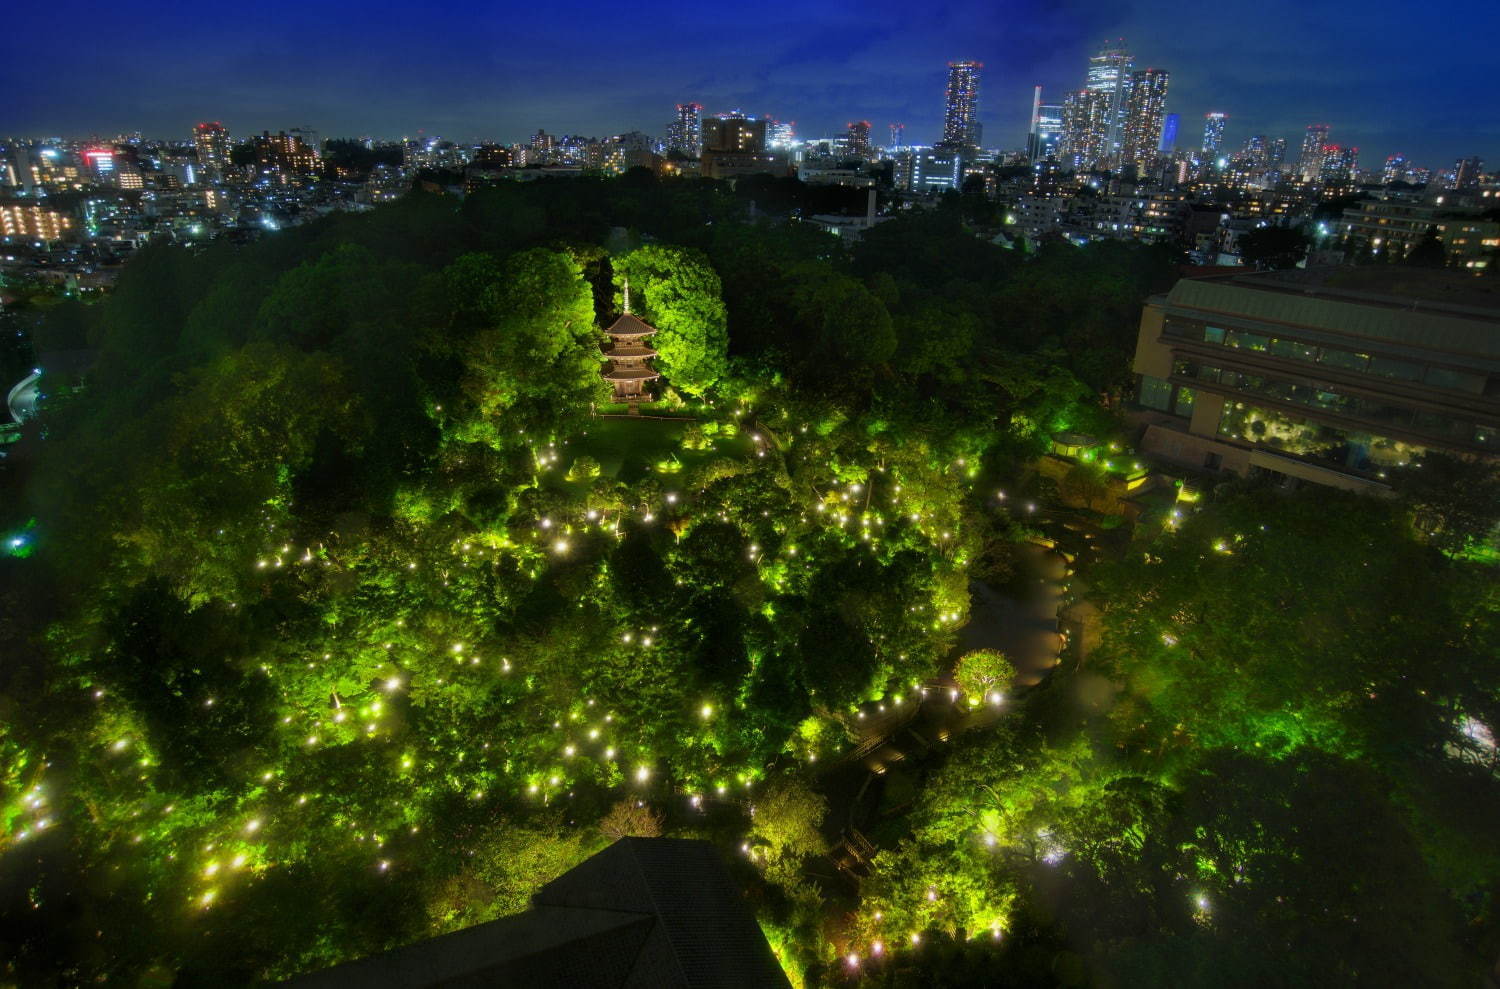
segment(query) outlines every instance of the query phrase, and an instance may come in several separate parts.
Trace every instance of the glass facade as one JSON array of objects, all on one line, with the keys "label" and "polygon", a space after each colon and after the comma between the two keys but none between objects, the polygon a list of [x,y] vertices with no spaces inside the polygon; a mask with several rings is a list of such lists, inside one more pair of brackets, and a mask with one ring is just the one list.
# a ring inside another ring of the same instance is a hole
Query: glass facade
[{"label": "glass facade", "polygon": [[1403,466],[1416,461],[1426,452],[1424,447],[1358,430],[1347,430],[1304,420],[1277,410],[1260,407],[1246,402],[1228,401],[1218,428],[1219,436],[1253,443],[1268,449],[1324,463],[1331,467],[1361,471],[1383,478],[1385,468]]},{"label": "glass facade", "polygon": [[1167,380],[1143,374],[1139,391],[1139,403],[1143,406],[1165,412],[1171,410],[1172,384]]},{"label": "glass facade", "polygon": [[1374,425],[1410,429],[1461,443],[1483,442],[1480,434],[1486,430],[1476,423],[1387,403],[1379,400],[1343,394],[1320,387],[1205,365],[1179,361],[1174,364],[1174,375],[1206,381],[1249,395],[1267,398],[1367,421]]},{"label": "glass facade", "polygon": [[1198,341],[1230,348],[1267,353],[1273,356],[1401,381],[1422,382],[1433,387],[1475,394],[1485,394],[1488,379],[1482,374],[1455,370],[1392,357],[1379,356],[1353,350],[1211,326],[1169,317],[1164,323],[1164,335],[1170,338]]}]

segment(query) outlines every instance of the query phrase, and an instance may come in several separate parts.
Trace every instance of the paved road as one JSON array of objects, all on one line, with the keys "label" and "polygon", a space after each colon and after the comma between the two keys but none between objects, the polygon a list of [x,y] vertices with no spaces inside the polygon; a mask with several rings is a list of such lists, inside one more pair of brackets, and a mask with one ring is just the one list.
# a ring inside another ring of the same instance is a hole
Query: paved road
[{"label": "paved road", "polygon": [[[860,732],[855,749],[827,771],[822,782],[833,811],[824,824],[831,839],[860,826],[876,805],[882,777],[895,768],[919,763],[961,732],[985,727],[1005,716],[1007,701],[972,704],[955,689],[950,672],[940,678],[877,704],[865,704],[858,716]],[[1017,668],[1012,690],[1037,685],[1058,663],[1063,641],[1058,629],[1058,611],[1064,596],[1068,565],[1058,553],[1028,544],[1022,552],[1021,593],[1011,596],[977,582],[971,588],[970,621],[962,631],[952,659],[975,648],[1003,650]],[[849,858],[836,852],[835,862]]]},{"label": "paved road", "polygon": [[14,422],[21,422],[35,415],[37,401],[39,397],[38,386],[39,374],[33,373],[14,386],[10,391],[7,398],[7,407]]}]

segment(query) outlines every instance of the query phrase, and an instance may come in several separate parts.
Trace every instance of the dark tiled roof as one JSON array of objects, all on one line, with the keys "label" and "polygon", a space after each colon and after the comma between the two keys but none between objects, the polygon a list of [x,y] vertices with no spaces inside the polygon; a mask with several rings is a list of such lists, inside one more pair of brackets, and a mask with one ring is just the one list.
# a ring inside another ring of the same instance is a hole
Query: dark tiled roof
[{"label": "dark tiled roof", "polygon": [[298,989],[468,989],[499,986],[536,987],[618,987],[622,989],[760,989],[786,989],[788,983],[748,907],[711,844],[698,840],[624,838],[542,888],[533,898],[532,910],[296,979],[290,984]]},{"label": "dark tiled roof", "polygon": [[604,332],[613,337],[638,337],[657,333],[657,329],[630,313],[624,313]]},{"label": "dark tiled roof", "polygon": [[658,932],[665,944],[649,942],[643,956],[665,947],[681,971],[678,979],[654,984],[695,987],[786,987],[787,981],[751,913],[712,845],[697,840],[624,838],[546,886],[532,900],[538,905],[651,912],[659,918]]}]

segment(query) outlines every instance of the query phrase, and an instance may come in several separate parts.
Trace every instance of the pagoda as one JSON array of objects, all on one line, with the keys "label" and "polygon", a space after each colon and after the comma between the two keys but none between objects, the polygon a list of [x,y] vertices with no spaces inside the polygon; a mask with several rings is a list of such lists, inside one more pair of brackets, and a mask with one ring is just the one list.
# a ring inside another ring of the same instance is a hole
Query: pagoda
[{"label": "pagoda", "polygon": [[659,331],[629,312],[628,308],[605,332],[610,339],[610,345],[603,351],[610,363],[602,376],[613,385],[615,402],[635,405],[643,400],[645,383],[661,377],[648,363],[658,352],[645,343],[645,339]]}]

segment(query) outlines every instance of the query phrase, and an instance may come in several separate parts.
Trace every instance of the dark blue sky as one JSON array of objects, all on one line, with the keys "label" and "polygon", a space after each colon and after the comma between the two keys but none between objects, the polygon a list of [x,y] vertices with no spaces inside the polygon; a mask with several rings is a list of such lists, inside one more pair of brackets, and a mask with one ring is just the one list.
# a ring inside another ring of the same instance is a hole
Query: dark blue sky
[{"label": "dark blue sky", "polygon": [[1081,85],[1088,53],[1105,37],[1124,36],[1139,65],[1172,70],[1168,110],[1183,115],[1181,142],[1196,142],[1206,110],[1230,112],[1226,141],[1238,147],[1251,132],[1287,137],[1294,149],[1307,122],[1329,121],[1334,142],[1357,144],[1367,166],[1398,150],[1427,165],[1448,166],[1460,154],[1479,154],[1500,168],[1499,3],[1461,0],[1433,6],[1377,0],[1361,4],[1282,0],[1240,2],[939,2],[658,3],[394,3],[385,0],[231,3],[165,1],[139,4],[20,4],[7,14],[0,49],[0,134],[103,135],[138,129],[150,136],[185,136],[196,120],[222,119],[234,134],[307,124],[325,136],[439,134],[461,139],[519,140],[540,126],[554,133],[606,134],[635,128],[660,136],[675,102],[696,99],[713,112],[734,107],[796,120],[801,136],[832,134],[850,119],[869,119],[882,143],[889,121],[906,122],[908,141],[930,142],[938,136],[946,62],[965,57],[985,62],[980,109],[987,146],[1022,146],[1033,85],[1041,82],[1049,99]]}]

